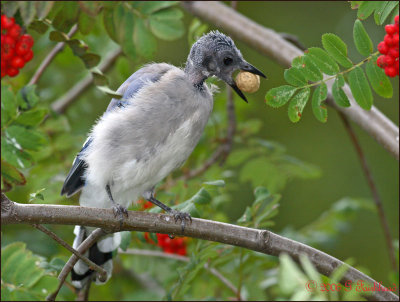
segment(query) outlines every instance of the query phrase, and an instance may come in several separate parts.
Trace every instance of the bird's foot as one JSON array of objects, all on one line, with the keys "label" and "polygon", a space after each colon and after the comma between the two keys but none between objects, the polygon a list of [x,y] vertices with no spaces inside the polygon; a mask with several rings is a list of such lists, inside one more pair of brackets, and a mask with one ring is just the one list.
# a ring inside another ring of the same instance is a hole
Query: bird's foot
[{"label": "bird's foot", "polygon": [[124,221],[124,215],[127,219],[128,215],[128,211],[127,208],[124,207],[119,204],[114,204],[114,206],[112,207],[114,214],[115,217],[119,216],[120,227],[122,227],[123,219]]},{"label": "bird's foot", "polygon": [[183,212],[178,211],[171,209],[173,210],[169,211],[169,214],[172,215],[175,221],[175,223],[179,220],[181,221],[181,225],[182,233],[184,232],[184,229],[186,225],[186,221],[190,221],[190,223],[192,222],[192,218],[191,218],[190,214]]}]

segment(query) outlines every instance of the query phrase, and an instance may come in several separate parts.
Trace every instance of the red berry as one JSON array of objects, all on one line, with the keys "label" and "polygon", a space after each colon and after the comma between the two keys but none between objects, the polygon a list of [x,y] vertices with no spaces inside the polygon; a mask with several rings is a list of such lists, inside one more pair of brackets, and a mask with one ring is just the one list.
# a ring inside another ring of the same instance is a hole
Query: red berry
[{"label": "red berry", "polygon": [[386,66],[386,62],[385,58],[386,56],[384,55],[382,55],[378,57],[377,61],[377,65],[382,68],[385,68]]},{"label": "red berry", "polygon": [[399,25],[399,15],[396,15],[394,19],[395,23],[395,24]]},{"label": "red berry", "polygon": [[385,30],[387,34],[392,35],[396,32],[396,28],[395,28],[396,26],[392,24],[389,24],[385,26]]},{"label": "red berry", "polygon": [[20,37],[20,41],[23,42],[27,43],[27,44],[29,47],[30,48],[33,46],[34,42],[33,38],[28,34],[25,34]]},{"label": "red berry", "polygon": [[[17,57],[13,57],[11,61],[11,66],[15,68],[19,68],[20,69],[24,67],[25,63],[24,59],[20,57],[16,56]],[[394,63],[394,60],[393,61]]]},{"label": "red berry", "polygon": [[393,39],[390,35],[386,34],[384,38],[384,42],[385,42],[387,46],[391,46],[395,43],[393,43]]},{"label": "red berry", "polygon": [[23,58],[25,62],[29,62],[33,57],[34,55],[32,50],[28,50],[28,51],[23,57]]},{"label": "red berry", "polygon": [[7,72],[6,68],[1,68],[1,77],[2,79],[5,75],[6,77]]},{"label": "red berry", "polygon": [[7,60],[11,59],[14,55],[14,50],[10,45],[6,44],[5,43],[3,48],[2,46],[1,53],[1,59],[6,60]]},{"label": "red berry", "polygon": [[14,24],[10,29],[9,27],[8,34],[9,36],[15,39],[16,39],[20,36],[21,32],[21,28],[18,24]]},{"label": "red berry", "polygon": [[7,69],[7,73],[10,77],[14,77],[14,76],[18,75],[19,71],[17,68],[16,68],[11,67]]},{"label": "red berry", "polygon": [[7,45],[11,46],[13,49],[16,43],[15,39],[12,37],[8,35],[5,35],[4,38],[4,43],[3,41],[2,46],[5,45],[3,46]]},{"label": "red berry", "polygon": [[382,54],[387,54],[389,49],[385,42],[383,41],[379,43],[378,46],[378,51]]},{"label": "red berry", "polygon": [[393,44],[395,47],[399,47],[399,33],[395,33],[395,35],[394,33],[392,37],[393,43]]},{"label": "red berry", "polygon": [[395,67],[391,66],[386,66],[384,70],[385,70],[385,74],[390,77],[395,77],[396,75],[396,71]]},{"label": "red berry", "polygon": [[17,54],[20,55],[25,55],[30,49],[30,48],[27,43],[20,41],[16,44],[15,49]]},{"label": "red berry", "polygon": [[1,60],[1,69],[7,68],[6,67],[7,65],[5,61],[3,60]]},{"label": "red berry", "polygon": [[395,60],[394,58],[388,55],[386,55],[384,61],[385,59],[386,66],[390,66],[394,64]]},{"label": "red berry", "polygon": [[387,54],[388,55],[395,59],[399,57],[399,49],[394,48],[390,48]]},{"label": "red berry", "polygon": [[13,24],[14,26],[15,20],[14,18],[9,18],[5,15],[1,15],[1,28],[4,29],[9,29]]}]

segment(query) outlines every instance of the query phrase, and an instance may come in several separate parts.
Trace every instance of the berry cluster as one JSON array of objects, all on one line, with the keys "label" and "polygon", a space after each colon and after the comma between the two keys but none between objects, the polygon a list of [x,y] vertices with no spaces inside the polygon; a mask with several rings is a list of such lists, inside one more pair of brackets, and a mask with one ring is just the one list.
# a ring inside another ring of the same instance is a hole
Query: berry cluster
[{"label": "berry cluster", "polygon": [[385,74],[390,77],[394,77],[399,75],[399,14],[395,18],[395,24],[389,24],[385,26],[385,30],[387,34],[385,36],[383,41],[378,44],[378,50],[382,55],[378,57],[377,61],[377,65],[385,70]]},{"label": "berry cluster", "polygon": [[[157,245],[162,248],[165,253],[168,253],[182,255],[187,255],[185,238],[182,237],[178,238],[172,239],[166,234],[161,234],[157,233],[156,235],[157,237],[158,243]],[[141,208],[142,210],[150,208],[154,206],[151,202],[147,201],[139,200],[139,204],[141,204]],[[145,232],[144,235],[145,239],[148,243],[155,244],[155,243],[150,237],[148,232]]]},{"label": "berry cluster", "polygon": [[[162,248],[165,253],[175,254],[182,255],[182,256],[187,255],[186,245],[185,238],[183,237],[171,239],[167,234],[161,234],[157,233],[156,235],[157,237],[158,243],[157,245]],[[149,233],[147,231],[144,235],[146,241],[152,244],[155,244],[153,240],[149,237]]]},{"label": "berry cluster", "polygon": [[31,49],[34,43],[33,39],[30,35],[26,34],[22,34],[22,30],[20,26],[16,24],[14,18],[9,18],[5,15],[1,15],[1,78],[7,75],[11,77],[18,75],[19,69],[23,68],[26,62],[30,61],[33,57],[33,52]]}]

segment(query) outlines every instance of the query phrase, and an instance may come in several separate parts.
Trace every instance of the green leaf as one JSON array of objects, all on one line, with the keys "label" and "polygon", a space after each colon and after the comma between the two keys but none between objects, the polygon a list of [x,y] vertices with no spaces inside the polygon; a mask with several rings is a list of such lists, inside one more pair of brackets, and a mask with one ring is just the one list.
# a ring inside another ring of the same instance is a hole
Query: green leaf
[{"label": "green leaf", "polygon": [[98,65],[100,61],[101,57],[99,55],[92,53],[87,53],[81,56],[80,57],[84,63],[87,69],[90,69]]},{"label": "green leaf", "polygon": [[177,5],[180,2],[176,1],[145,1],[141,3],[140,10],[143,14],[147,14],[148,15],[167,8],[173,6]]},{"label": "green leaf", "polygon": [[294,86],[303,86],[307,84],[307,82],[302,71],[299,68],[293,67],[289,69],[287,69],[285,70],[284,75],[285,80],[290,84]]},{"label": "green leaf", "polygon": [[327,120],[327,110],[326,106],[320,104],[327,98],[327,87],[325,83],[321,83],[314,91],[312,98],[312,109],[315,116],[320,122],[325,123]]},{"label": "green leaf", "polygon": [[331,33],[327,33],[322,36],[322,42],[323,46],[328,53],[340,64],[345,68],[349,68],[353,66],[352,62],[350,60],[347,56],[347,47],[345,43],[336,35]]},{"label": "green leaf", "polygon": [[301,90],[291,99],[288,109],[288,113],[289,119],[293,122],[298,122],[300,119],[304,108],[309,98],[310,94],[310,88],[305,88]]},{"label": "green leaf", "polygon": [[123,32],[123,37],[122,41],[123,41],[121,45],[123,50],[126,55],[133,59],[136,57],[136,48],[134,44],[134,21],[135,17],[132,12],[128,11],[127,10],[124,15],[122,24],[125,28]]},{"label": "green leaf", "polygon": [[103,11],[103,23],[107,33],[108,33],[109,36],[113,41],[118,43],[118,41],[116,31],[116,27],[114,19],[114,10],[109,8],[104,8]]},{"label": "green leaf", "polygon": [[29,29],[32,29],[36,31],[40,34],[43,34],[47,32],[49,26],[48,25],[46,22],[39,20],[35,20],[30,24]]},{"label": "green leaf", "polygon": [[81,40],[76,39],[72,39],[67,41],[66,42],[71,49],[74,55],[81,57],[87,52],[88,46]]},{"label": "green leaf", "polygon": [[151,34],[145,25],[144,21],[140,18],[136,18],[135,21],[134,35],[133,40],[134,38],[134,43],[139,54],[140,55],[147,59],[149,59],[153,57],[156,52],[157,48],[157,42],[153,35]]},{"label": "green leaf", "polygon": [[357,67],[349,73],[348,78],[350,88],[353,95],[356,101],[362,108],[366,110],[370,110],[372,106],[373,100],[371,89],[369,85],[366,77],[363,70],[359,67]]},{"label": "green leaf", "polygon": [[132,239],[132,236],[130,231],[124,231],[122,232],[121,233],[121,241],[120,248],[125,251],[126,251],[129,246],[130,243]]},{"label": "green leaf", "polygon": [[250,222],[252,219],[251,208],[248,206],[247,206],[245,211],[243,215],[236,221],[239,223],[243,223]]},{"label": "green leaf", "polygon": [[16,185],[24,185],[26,182],[24,175],[13,166],[5,161],[1,160],[1,173],[2,177],[4,177],[7,182]]},{"label": "green leaf", "polygon": [[18,92],[17,97],[17,102],[19,106],[23,109],[29,109],[35,106],[39,102],[39,98],[36,94],[35,89],[36,89],[36,85],[28,85],[26,86],[25,86]]},{"label": "green leaf", "polygon": [[287,103],[296,91],[298,88],[292,86],[286,85],[278,87],[274,88],[273,88],[268,91],[265,97],[266,99],[266,103],[271,106],[277,108],[282,106]]},{"label": "green leaf", "polygon": [[51,33],[50,31],[49,38],[50,40],[56,42],[64,42],[69,40],[69,39],[68,35],[62,32],[58,31],[52,31]]},{"label": "green leaf", "polygon": [[47,143],[47,141],[43,134],[35,130],[30,129],[17,125],[13,125],[9,127],[5,131],[7,139],[11,141],[14,146],[19,149],[25,149],[37,151],[43,146]]},{"label": "green leaf", "polygon": [[45,188],[41,188],[43,189],[40,189],[35,192],[29,194],[30,197],[28,202],[31,203],[37,199],[39,199],[43,201],[44,201],[44,197],[42,193],[41,192],[45,191]]},{"label": "green leaf", "polygon": [[47,16],[51,10],[54,4],[54,1],[35,1],[36,14],[38,19],[41,20]]},{"label": "green leaf", "polygon": [[363,20],[367,19],[372,13],[379,5],[381,1],[362,1],[362,2],[358,9],[357,16],[358,19]]},{"label": "green leaf", "polygon": [[377,25],[382,25],[390,14],[395,8],[398,4],[400,2],[396,1],[385,1],[381,3],[379,7],[375,10],[374,17],[375,20]]},{"label": "green leaf", "polygon": [[189,201],[192,203],[199,204],[209,204],[211,201],[211,196],[209,193],[205,188],[201,188],[195,195],[191,197]]},{"label": "green leaf", "polygon": [[225,187],[225,181],[223,180],[214,180],[216,181],[211,181],[205,182],[202,184],[209,186]]},{"label": "green leaf", "polygon": [[79,31],[84,35],[86,35],[90,33],[96,22],[96,19],[92,17],[81,11],[79,15],[78,24]]},{"label": "green leaf", "polygon": [[68,32],[72,26],[76,23],[77,18],[80,11],[77,1],[73,1],[69,2],[58,2],[61,7],[59,10],[52,23],[52,26],[56,29],[62,32]]},{"label": "green leaf", "polygon": [[33,20],[35,16],[36,12],[34,1],[20,1],[19,4],[19,9],[21,17],[24,22],[25,26],[28,26]]},{"label": "green leaf", "polygon": [[122,97],[122,95],[106,86],[96,86],[97,90],[98,89],[102,92],[112,97],[117,99],[121,99]]},{"label": "green leaf", "polygon": [[9,163],[14,166],[17,166],[21,168],[28,168],[32,163],[32,158],[28,153],[23,150],[18,148],[9,140],[2,136],[1,141],[1,155],[3,159]]},{"label": "green leaf", "polygon": [[92,71],[92,74],[91,72],[94,82],[94,84],[97,86],[108,86],[108,81],[107,77],[103,75],[103,73],[99,70],[94,70],[96,71]]},{"label": "green leaf", "polygon": [[344,85],[344,79],[342,75],[338,75],[333,85],[332,86],[332,94],[335,101],[339,106],[345,107],[349,107],[350,105],[350,103],[347,96],[344,92],[341,87]]},{"label": "green leaf", "polygon": [[322,49],[317,47],[311,47],[313,48],[309,48],[307,52],[307,56],[311,58],[314,64],[324,73],[328,75],[334,75],[338,73],[339,71],[339,67],[335,61],[331,58],[331,56]]},{"label": "green leaf", "polygon": [[40,109],[26,111],[21,113],[14,122],[21,125],[30,126],[35,126],[41,123],[41,122],[45,116],[47,114],[48,110],[44,108],[38,108]]},{"label": "green leaf", "polygon": [[16,116],[17,112],[17,105],[16,100],[14,94],[11,89],[11,86],[8,86],[1,84],[1,120],[2,126],[8,122],[8,121]]},{"label": "green leaf", "polygon": [[299,69],[303,72],[306,79],[315,82],[319,81],[323,79],[323,76],[321,72],[312,59],[308,56],[303,56],[301,60],[301,66]]},{"label": "green leaf", "polygon": [[181,19],[183,15],[181,10],[174,8],[170,8],[172,9],[167,9],[159,11],[150,15],[149,19],[150,23],[150,28],[154,35],[159,38],[165,40],[170,41],[175,40],[183,36],[184,32],[184,27],[183,22],[179,19]]},{"label": "green leaf", "polygon": [[355,45],[359,53],[364,56],[368,56],[372,53],[373,49],[373,44],[361,21],[357,19],[354,24],[353,31],[353,37]]},{"label": "green leaf", "polygon": [[366,63],[366,73],[370,83],[375,92],[379,95],[385,98],[391,98],[393,95],[393,90],[391,82],[385,74],[384,70],[377,66],[376,60],[376,56],[373,57],[373,58]]}]

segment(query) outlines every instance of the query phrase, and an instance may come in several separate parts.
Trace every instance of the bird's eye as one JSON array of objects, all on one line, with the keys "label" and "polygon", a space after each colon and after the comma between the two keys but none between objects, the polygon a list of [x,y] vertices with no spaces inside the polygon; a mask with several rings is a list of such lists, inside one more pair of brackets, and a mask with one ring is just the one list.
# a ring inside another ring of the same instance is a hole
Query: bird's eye
[{"label": "bird's eye", "polygon": [[232,64],[233,60],[233,59],[229,57],[225,57],[223,61],[224,65],[228,65],[227,66],[231,64]]}]

